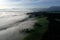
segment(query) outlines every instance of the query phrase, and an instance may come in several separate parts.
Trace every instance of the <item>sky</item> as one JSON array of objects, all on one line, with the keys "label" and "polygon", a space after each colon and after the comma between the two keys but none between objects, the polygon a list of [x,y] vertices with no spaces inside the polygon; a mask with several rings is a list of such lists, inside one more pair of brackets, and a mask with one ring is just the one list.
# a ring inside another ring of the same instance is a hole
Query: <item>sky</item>
[{"label": "sky", "polygon": [[21,8],[47,8],[53,6],[60,6],[60,0],[0,0],[0,9],[7,9],[18,8],[18,9]]}]

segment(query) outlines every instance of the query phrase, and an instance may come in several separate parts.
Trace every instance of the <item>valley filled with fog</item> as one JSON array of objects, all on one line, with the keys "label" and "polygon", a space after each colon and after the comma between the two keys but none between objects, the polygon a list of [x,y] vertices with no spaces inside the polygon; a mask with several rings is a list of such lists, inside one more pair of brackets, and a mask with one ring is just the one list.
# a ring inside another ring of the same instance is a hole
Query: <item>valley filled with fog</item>
[{"label": "valley filled with fog", "polygon": [[[26,35],[20,32],[22,29],[31,28],[33,27],[31,26],[35,23],[36,19],[34,22],[33,18],[25,20],[26,21],[23,21],[22,20],[26,19],[26,17],[27,19],[29,15],[26,15],[27,12],[18,12],[14,11],[16,12],[12,11],[10,12],[9,11],[5,12],[0,12],[0,40],[22,40],[24,37]],[[20,21],[21,21],[22,21],[21,23]]]}]

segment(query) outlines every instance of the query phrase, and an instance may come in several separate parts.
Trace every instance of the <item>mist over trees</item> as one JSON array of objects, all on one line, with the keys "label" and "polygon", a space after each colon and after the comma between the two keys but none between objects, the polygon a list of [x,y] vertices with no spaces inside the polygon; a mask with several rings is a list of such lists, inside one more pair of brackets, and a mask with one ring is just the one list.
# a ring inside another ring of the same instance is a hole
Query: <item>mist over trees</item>
[{"label": "mist over trees", "polygon": [[37,21],[34,25],[33,28],[34,29],[25,29],[23,32],[30,34],[25,38],[23,39],[26,40],[49,40],[49,39],[53,40],[57,39],[55,40],[59,39],[60,34],[59,36],[60,26],[60,20],[59,22],[60,18],[60,12],[55,12],[57,11],[54,12],[50,11],[52,12],[47,12],[43,11],[45,12],[39,12],[27,13],[27,15],[30,15],[29,18],[35,17]]}]

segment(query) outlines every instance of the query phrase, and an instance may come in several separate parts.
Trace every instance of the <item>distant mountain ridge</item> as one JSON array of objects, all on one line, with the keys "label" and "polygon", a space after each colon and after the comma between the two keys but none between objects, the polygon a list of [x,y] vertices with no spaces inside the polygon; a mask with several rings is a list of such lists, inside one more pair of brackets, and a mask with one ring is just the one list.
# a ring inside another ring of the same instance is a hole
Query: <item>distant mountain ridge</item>
[{"label": "distant mountain ridge", "polygon": [[28,10],[30,10],[34,12],[45,11],[60,11],[60,6],[51,6],[53,7],[45,8],[33,8]]},{"label": "distant mountain ridge", "polygon": [[45,11],[60,11],[60,6],[53,6],[49,8]]},{"label": "distant mountain ridge", "polygon": [[60,11],[60,6],[51,6],[53,7],[46,8],[42,8],[34,9],[35,13],[37,11]]}]

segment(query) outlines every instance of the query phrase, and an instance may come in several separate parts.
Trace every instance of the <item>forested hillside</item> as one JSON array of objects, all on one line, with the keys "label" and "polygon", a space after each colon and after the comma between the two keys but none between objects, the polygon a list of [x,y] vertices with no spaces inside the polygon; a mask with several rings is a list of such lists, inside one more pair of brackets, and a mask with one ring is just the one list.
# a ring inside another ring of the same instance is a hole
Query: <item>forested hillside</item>
[{"label": "forested hillside", "polygon": [[26,28],[25,33],[28,33],[28,36],[23,39],[26,40],[50,40],[48,39],[52,40],[56,40],[54,39],[58,40],[60,37],[59,38],[60,34],[59,36],[60,31],[59,33],[60,29],[60,12],[32,12],[34,13],[29,14],[31,13],[27,14],[30,15],[29,18],[35,17],[34,18],[38,21],[34,24],[33,29],[27,29]]}]

